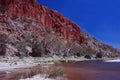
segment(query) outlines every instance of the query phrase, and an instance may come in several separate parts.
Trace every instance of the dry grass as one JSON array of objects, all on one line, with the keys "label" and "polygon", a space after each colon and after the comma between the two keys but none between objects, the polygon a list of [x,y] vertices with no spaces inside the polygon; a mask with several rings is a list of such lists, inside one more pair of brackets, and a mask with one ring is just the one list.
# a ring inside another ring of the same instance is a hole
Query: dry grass
[{"label": "dry grass", "polygon": [[60,67],[50,67],[49,71],[50,69],[49,73],[49,76],[47,77],[52,78],[63,77],[64,76],[64,72],[62,68]]},{"label": "dry grass", "polygon": [[35,67],[31,68],[29,72],[28,71],[26,75],[21,74],[17,75],[17,79],[23,79],[27,77],[28,78],[30,78],[34,76],[39,74],[44,75],[45,75],[45,78],[51,78],[56,79],[58,77],[63,77],[64,76],[64,72],[62,68],[61,67],[49,66],[33,66]]}]

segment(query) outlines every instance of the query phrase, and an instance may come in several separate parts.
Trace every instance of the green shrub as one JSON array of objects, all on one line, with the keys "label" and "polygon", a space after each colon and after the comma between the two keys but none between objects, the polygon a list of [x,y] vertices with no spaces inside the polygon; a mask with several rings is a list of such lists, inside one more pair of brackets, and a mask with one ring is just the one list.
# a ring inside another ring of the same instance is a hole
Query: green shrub
[{"label": "green shrub", "polygon": [[23,79],[25,78],[25,74],[17,74],[16,77],[17,80],[22,79]]},{"label": "green shrub", "polygon": [[1,44],[0,42],[0,55],[5,55],[6,51],[6,45],[5,44]]},{"label": "green shrub", "polygon": [[9,41],[8,36],[5,34],[0,32],[0,43],[5,43]]},{"label": "green shrub", "polygon": [[[62,68],[60,67],[51,66],[47,67],[35,66],[34,67],[30,69],[31,70],[27,73],[27,77],[29,77],[29,78],[35,75],[40,74],[46,74],[47,76],[45,77],[51,78],[55,78],[64,76],[64,73]],[[22,75],[17,76],[20,77],[21,78],[22,77],[26,77]]]},{"label": "green shrub", "polygon": [[44,68],[39,66],[35,66],[32,68],[31,69],[28,73],[28,77],[31,77],[35,75],[43,73]]},{"label": "green shrub", "polygon": [[89,55],[85,55],[84,58],[91,59],[91,56]]},{"label": "green shrub", "polygon": [[49,76],[47,77],[51,78],[55,78],[59,77],[64,76],[64,73],[62,68],[60,67],[51,67],[50,69]]},{"label": "green shrub", "polygon": [[102,53],[97,53],[95,58],[102,58]]}]

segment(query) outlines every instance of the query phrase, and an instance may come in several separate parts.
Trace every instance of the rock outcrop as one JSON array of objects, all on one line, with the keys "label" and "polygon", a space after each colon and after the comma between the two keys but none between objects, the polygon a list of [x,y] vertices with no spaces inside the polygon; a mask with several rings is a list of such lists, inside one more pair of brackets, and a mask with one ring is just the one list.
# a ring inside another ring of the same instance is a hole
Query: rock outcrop
[{"label": "rock outcrop", "polygon": [[59,34],[59,35],[64,37],[65,39],[70,40],[76,40],[80,42],[81,43],[85,43],[85,38],[84,34],[80,28],[74,23],[68,19],[63,17],[62,15],[57,12],[56,12],[45,7],[37,3],[36,0],[0,0],[0,7],[1,13],[3,13],[4,14],[2,22],[3,21],[7,20],[4,18],[7,17],[13,18],[18,17],[20,18],[25,17],[39,21],[44,27],[48,27],[53,31],[54,31]]},{"label": "rock outcrop", "polygon": [[[18,51],[25,51],[25,49],[23,48],[27,47],[22,45],[25,45],[28,38],[32,38],[30,39],[32,42],[33,37],[44,37],[50,33],[48,32],[51,32],[62,38],[67,41],[75,41],[81,45],[89,54],[92,53],[96,54],[98,52],[103,54],[103,56],[118,56],[119,51],[106,44],[100,42],[94,38],[85,33],[80,27],[73,22],[67,18],[63,17],[61,14],[46,7],[36,2],[38,1],[34,0],[0,0],[0,33],[3,33],[8,36],[8,37],[12,43],[12,45],[16,45],[15,41],[16,42],[22,41],[21,42],[19,46],[17,44],[17,47],[19,47]],[[21,45],[23,47],[20,49]],[[24,41],[21,40],[25,39],[24,40]],[[29,46],[28,44],[27,46]],[[37,49],[36,47],[35,49]]]}]

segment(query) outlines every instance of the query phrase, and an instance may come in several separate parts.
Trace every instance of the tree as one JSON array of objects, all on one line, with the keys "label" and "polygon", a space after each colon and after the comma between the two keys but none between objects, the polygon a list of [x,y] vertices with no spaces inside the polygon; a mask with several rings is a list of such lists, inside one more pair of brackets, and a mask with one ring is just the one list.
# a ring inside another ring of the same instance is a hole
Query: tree
[{"label": "tree", "polygon": [[52,53],[50,54],[57,55],[62,55],[62,53],[64,49],[65,45],[64,44],[64,40],[60,39],[58,36],[51,34],[50,36],[52,37],[48,39],[50,39],[50,40],[46,46],[47,50],[48,50]]},{"label": "tree", "polygon": [[80,56],[83,52],[84,50],[78,42],[74,41],[66,41],[65,48],[64,47],[65,51],[65,54],[63,55],[67,56],[71,56],[72,55],[74,56],[77,55],[75,56],[79,55]]}]

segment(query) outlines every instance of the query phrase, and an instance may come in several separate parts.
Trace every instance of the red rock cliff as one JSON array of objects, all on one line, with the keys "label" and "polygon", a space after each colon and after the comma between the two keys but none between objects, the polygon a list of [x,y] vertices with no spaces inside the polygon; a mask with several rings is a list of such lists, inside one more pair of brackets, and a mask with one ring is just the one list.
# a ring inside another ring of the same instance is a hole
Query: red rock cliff
[{"label": "red rock cliff", "polygon": [[76,40],[80,42],[81,43],[85,43],[85,35],[83,31],[74,23],[68,19],[63,17],[62,15],[57,12],[56,12],[45,7],[37,3],[36,0],[0,0],[0,5],[1,9],[0,9],[3,13],[4,14],[8,17],[13,17],[11,16],[15,15],[19,17],[25,16],[26,17],[37,20],[45,27],[49,27],[49,28],[57,33],[58,33],[66,39],[69,40]]}]

